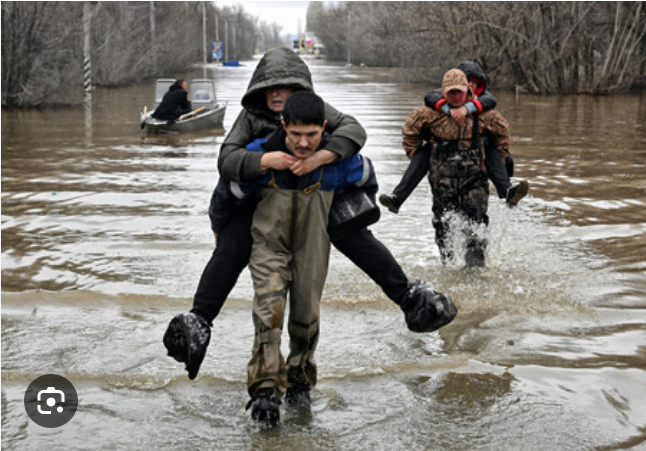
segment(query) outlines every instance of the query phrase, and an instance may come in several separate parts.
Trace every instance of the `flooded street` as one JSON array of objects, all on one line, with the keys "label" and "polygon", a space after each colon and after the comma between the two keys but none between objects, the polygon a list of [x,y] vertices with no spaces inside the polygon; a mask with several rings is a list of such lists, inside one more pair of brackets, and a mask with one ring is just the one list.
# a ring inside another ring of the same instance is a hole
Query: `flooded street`
[{"label": "flooded street", "polygon": [[[182,366],[167,356],[161,339],[172,316],[189,310],[200,275],[215,246],[206,209],[218,176],[216,166],[218,149],[240,110],[240,101],[255,67],[257,59],[236,67],[208,66],[208,76],[215,79],[219,98],[228,102],[223,132],[142,139],[137,118],[144,105],[152,106],[153,83],[95,92],[91,118],[81,108],[46,111],[2,111],[2,449],[30,449],[407,450],[589,450],[646,449],[646,144],[646,94],[607,97],[523,96],[496,92],[500,112],[510,121],[517,178],[530,181],[530,195],[513,210],[492,196],[486,270],[477,275],[465,273],[462,260],[443,267],[433,237],[430,188],[424,180],[397,216],[385,210],[372,232],[391,250],[411,279],[421,279],[451,296],[461,312],[454,322],[437,333],[417,334],[407,331],[402,312],[357,268],[334,249],[321,310],[321,333],[317,354],[319,377],[310,414],[284,409],[281,427],[265,430],[252,424],[246,411],[246,367],[253,341],[251,276],[245,271],[214,325],[209,350],[197,380],[189,381]],[[363,152],[374,162],[382,192],[391,192],[409,163],[401,147],[401,126],[431,87],[398,84],[387,70],[345,67],[308,59],[317,93],[339,110],[357,117],[370,136]],[[22,401],[28,384],[39,376],[51,373],[67,377],[78,391],[79,408],[71,422],[57,429],[41,428],[28,418]],[[175,74],[190,79],[204,77],[201,68],[192,74]]]}]

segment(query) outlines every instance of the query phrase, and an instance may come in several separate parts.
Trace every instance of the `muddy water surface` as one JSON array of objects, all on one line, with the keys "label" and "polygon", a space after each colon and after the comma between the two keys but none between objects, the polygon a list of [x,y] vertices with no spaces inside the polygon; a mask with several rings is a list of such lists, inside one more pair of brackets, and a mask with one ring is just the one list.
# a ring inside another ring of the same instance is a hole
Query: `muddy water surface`
[{"label": "muddy water surface", "polygon": [[[334,250],[322,308],[322,328],[317,360],[320,372],[311,412],[283,411],[283,425],[270,431],[252,426],[246,413],[245,369],[253,338],[250,309],[253,293],[249,273],[245,272],[213,327],[212,343],[198,379],[189,381],[179,364],[166,356],[161,338],[172,315],[189,309],[200,274],[214,247],[206,210],[217,179],[216,152],[240,110],[239,103],[257,60],[238,68],[208,67],[221,99],[229,101],[223,132],[141,140],[137,112],[152,100],[152,85],[96,91],[91,117],[81,109],[26,112],[2,111],[2,447],[6,449],[72,449],[489,450],[593,450],[646,448],[646,203],[646,95],[605,97],[515,96],[497,92],[500,110],[511,123],[517,175],[530,181],[531,194],[513,211],[492,196],[487,270],[475,275],[464,273],[461,261],[443,267],[432,238],[429,187],[424,181],[397,216],[385,211],[373,230],[399,260],[411,279],[421,279],[452,296],[461,311],[456,321],[438,333],[422,335],[407,332],[401,313],[364,274]],[[409,113],[420,104],[428,87],[399,84],[382,71],[310,61],[316,90],[333,106],[360,119],[370,137],[363,152],[375,162],[382,191],[392,190],[406,166],[399,132]],[[45,429],[28,420],[23,404],[24,390],[34,378],[49,373],[65,376],[76,386],[80,403],[74,419],[60,429]],[[202,78],[202,70],[176,76]]]}]

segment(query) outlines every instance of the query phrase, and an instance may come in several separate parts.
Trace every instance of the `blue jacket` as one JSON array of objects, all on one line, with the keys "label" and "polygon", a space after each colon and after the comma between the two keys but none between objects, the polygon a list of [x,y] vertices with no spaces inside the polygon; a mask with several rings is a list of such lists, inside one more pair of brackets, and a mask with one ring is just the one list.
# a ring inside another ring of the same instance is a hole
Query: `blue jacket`
[{"label": "blue jacket", "polygon": [[[249,195],[271,186],[286,189],[305,189],[316,185],[320,190],[340,192],[351,187],[362,187],[374,201],[378,189],[378,185],[373,166],[369,159],[359,154],[355,154],[351,158],[321,167],[309,174],[300,177],[295,175],[288,170],[281,171],[271,170],[259,177],[246,183],[229,182],[221,177],[212,195],[209,213],[213,230],[219,233],[228,222],[235,211],[243,202],[256,202],[255,196]],[[246,146],[247,150],[255,152],[284,151],[284,130],[280,129],[265,138],[259,139]],[[325,132],[319,148],[323,148],[329,139],[329,135]]]}]

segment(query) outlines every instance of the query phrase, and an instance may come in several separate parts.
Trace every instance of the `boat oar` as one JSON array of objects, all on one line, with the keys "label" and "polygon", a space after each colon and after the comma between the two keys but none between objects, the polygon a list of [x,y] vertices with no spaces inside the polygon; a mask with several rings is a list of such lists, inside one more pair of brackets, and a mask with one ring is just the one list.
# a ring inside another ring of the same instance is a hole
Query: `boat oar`
[{"label": "boat oar", "polygon": [[199,108],[194,110],[179,117],[177,120],[180,121],[190,117],[206,109],[206,107],[201,107]]},{"label": "boat oar", "polygon": [[141,121],[140,128],[143,130],[145,128],[145,124],[147,113],[147,106],[144,106],[143,112],[142,112],[140,116]]}]

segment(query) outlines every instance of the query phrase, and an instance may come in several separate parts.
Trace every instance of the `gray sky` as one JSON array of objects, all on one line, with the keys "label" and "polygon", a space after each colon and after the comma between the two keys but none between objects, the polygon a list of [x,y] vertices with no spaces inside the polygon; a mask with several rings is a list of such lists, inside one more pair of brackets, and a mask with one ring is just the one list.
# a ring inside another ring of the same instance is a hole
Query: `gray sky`
[{"label": "gray sky", "polygon": [[282,34],[288,33],[295,36],[299,30],[299,19],[300,21],[300,31],[304,32],[306,25],[306,12],[309,1],[228,1],[216,1],[216,5],[233,5],[238,4],[243,6],[245,11],[251,15],[257,17],[262,21],[269,23],[276,23],[282,26]]}]

